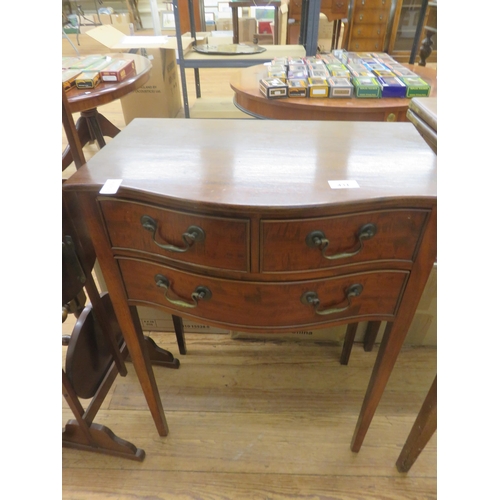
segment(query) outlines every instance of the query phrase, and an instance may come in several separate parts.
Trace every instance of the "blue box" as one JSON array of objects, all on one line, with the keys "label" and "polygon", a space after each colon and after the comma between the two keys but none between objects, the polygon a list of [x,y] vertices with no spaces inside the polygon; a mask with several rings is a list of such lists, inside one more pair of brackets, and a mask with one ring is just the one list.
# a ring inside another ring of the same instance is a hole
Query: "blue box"
[{"label": "blue box", "polygon": [[407,87],[399,78],[395,77],[378,77],[377,79],[382,89],[382,98],[405,98],[407,93]]}]

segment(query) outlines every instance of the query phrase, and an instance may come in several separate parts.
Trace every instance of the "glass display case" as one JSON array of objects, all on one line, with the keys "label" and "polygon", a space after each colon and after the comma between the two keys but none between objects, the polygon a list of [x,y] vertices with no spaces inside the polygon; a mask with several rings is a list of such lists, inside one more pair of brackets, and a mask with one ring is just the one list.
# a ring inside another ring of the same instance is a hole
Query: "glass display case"
[{"label": "glass display case", "polygon": [[[408,62],[416,32],[420,12],[422,4],[421,0],[397,0],[395,8],[390,40],[388,48],[388,52],[392,57],[401,62]],[[433,36],[433,53],[428,61],[435,61],[437,54],[437,36]],[[428,24],[429,9],[428,7],[424,21],[424,26]],[[425,34],[425,30],[422,30],[421,40]]]}]

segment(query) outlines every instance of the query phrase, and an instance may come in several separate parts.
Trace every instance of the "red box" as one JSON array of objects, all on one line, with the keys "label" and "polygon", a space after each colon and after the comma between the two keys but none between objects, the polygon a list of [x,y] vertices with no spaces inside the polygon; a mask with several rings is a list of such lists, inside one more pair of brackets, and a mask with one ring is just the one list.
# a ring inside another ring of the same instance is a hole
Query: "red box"
[{"label": "red box", "polygon": [[123,59],[114,59],[110,64],[100,71],[101,80],[104,82],[119,82],[124,80],[136,72],[135,63],[133,60]]},{"label": "red box", "polygon": [[259,34],[272,34],[271,23],[271,21],[259,21],[258,27],[259,31],[258,30]]}]

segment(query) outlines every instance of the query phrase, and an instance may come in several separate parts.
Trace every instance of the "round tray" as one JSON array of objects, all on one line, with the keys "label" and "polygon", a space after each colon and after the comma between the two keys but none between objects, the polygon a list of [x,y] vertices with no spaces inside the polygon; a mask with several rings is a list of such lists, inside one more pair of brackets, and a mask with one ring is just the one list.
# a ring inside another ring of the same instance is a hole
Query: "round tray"
[{"label": "round tray", "polygon": [[250,54],[261,53],[267,50],[265,48],[255,44],[238,44],[222,44],[220,45],[206,44],[194,46],[192,49],[199,53],[213,55],[235,55]]}]

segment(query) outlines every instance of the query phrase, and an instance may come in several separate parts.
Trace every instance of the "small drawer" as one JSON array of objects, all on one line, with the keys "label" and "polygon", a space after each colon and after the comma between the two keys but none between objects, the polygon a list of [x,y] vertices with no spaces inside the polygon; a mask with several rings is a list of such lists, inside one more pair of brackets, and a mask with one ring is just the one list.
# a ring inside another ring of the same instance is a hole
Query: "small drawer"
[{"label": "small drawer", "polygon": [[113,250],[125,249],[204,267],[249,272],[249,221],[245,219],[220,218],[164,209],[156,206],[122,200],[100,198],[99,203]]},{"label": "small drawer", "polygon": [[351,38],[352,40],[362,38],[370,38],[383,40],[384,35],[386,30],[384,25],[370,25],[358,24],[353,27]]},{"label": "small drawer", "polygon": [[396,313],[409,272],[391,270],[356,273],[325,279],[279,283],[275,282],[257,282],[228,280],[190,273],[159,264],[128,258],[117,258],[130,304],[165,308],[172,313],[214,323],[224,328],[253,327],[273,329],[330,323],[338,320],[349,319],[360,321],[364,318],[375,317],[390,321]]},{"label": "small drawer", "polygon": [[368,52],[373,51],[378,52],[383,51],[384,43],[384,37],[380,38],[372,39],[374,38],[369,38],[355,39],[354,36],[349,44],[349,51]]},{"label": "small drawer", "polygon": [[355,0],[354,5],[356,10],[363,9],[371,9],[386,10],[390,10],[392,2],[392,0]]},{"label": "small drawer", "polygon": [[352,18],[352,28],[356,28],[357,24],[381,24],[385,27],[389,17],[389,13],[381,10],[369,9],[363,9],[355,12]]},{"label": "small drawer", "polygon": [[314,219],[290,220],[264,220],[261,224],[261,273],[275,273],[303,271],[341,266],[362,262],[385,261],[412,261],[428,212],[424,210],[411,209],[405,210],[372,211],[356,214]]},{"label": "small drawer", "polygon": [[347,18],[348,14],[349,4],[349,0],[322,0],[321,5],[321,12],[328,16],[329,12],[337,17]]}]

